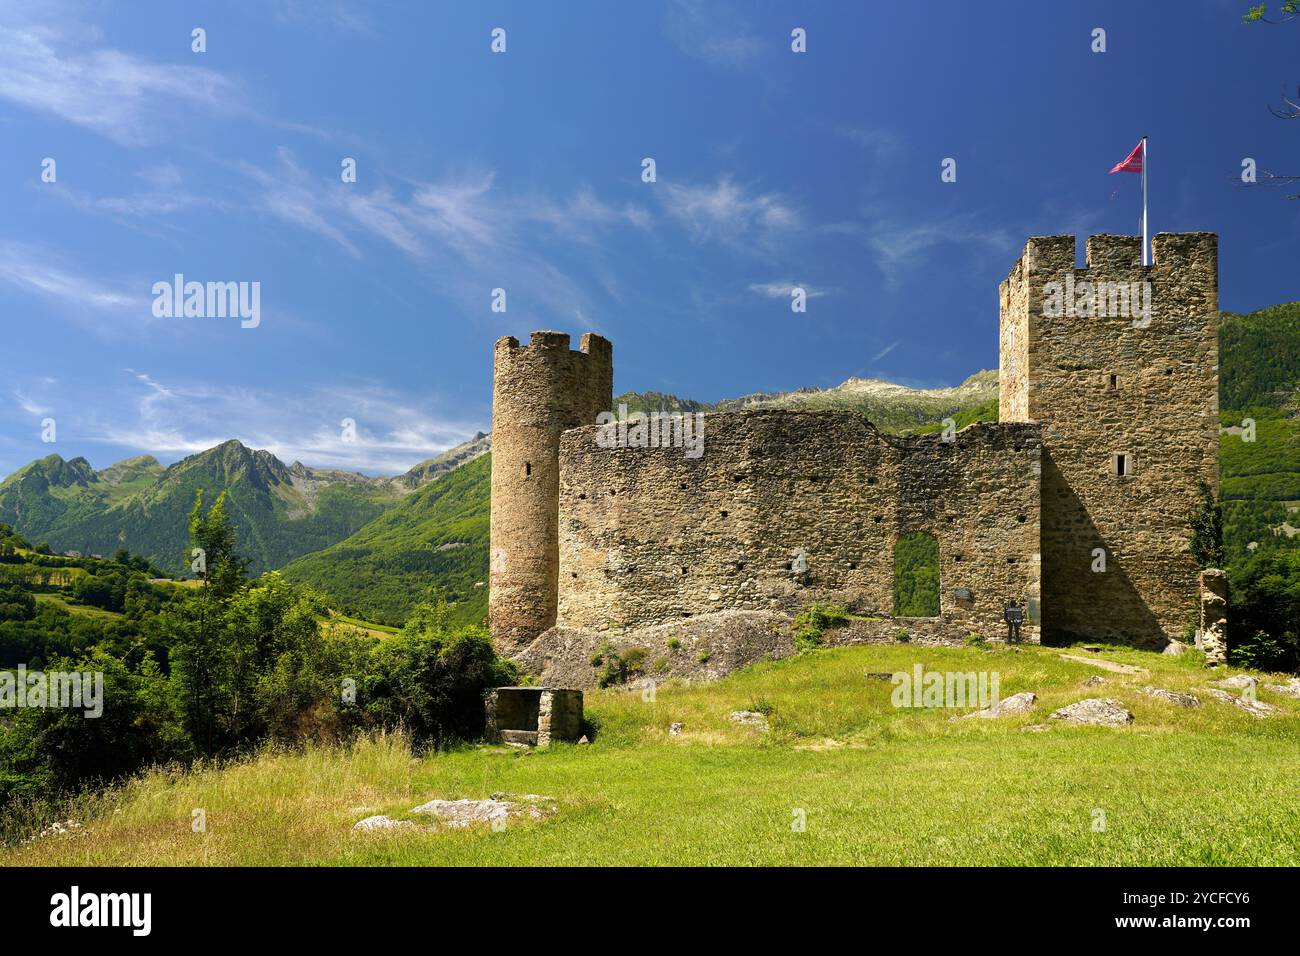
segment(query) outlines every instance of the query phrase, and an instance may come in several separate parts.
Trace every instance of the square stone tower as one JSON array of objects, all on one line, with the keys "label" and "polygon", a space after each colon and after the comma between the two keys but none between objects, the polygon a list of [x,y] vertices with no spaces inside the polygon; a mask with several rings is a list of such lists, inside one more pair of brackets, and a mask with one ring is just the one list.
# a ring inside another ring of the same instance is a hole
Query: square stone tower
[{"label": "square stone tower", "polygon": [[1074,236],[1032,237],[1000,290],[1000,420],[1037,422],[1042,425],[1041,506],[1041,625],[1045,644],[1085,638],[1154,647],[1182,637],[1196,601],[1198,569],[1188,547],[1190,518],[1198,504],[1199,482],[1218,490],[1218,345],[1217,236],[1210,233],[1161,233],[1153,239],[1153,265],[1142,267],[1139,237],[1101,235],[1088,238],[1085,269],[1076,268]]}]

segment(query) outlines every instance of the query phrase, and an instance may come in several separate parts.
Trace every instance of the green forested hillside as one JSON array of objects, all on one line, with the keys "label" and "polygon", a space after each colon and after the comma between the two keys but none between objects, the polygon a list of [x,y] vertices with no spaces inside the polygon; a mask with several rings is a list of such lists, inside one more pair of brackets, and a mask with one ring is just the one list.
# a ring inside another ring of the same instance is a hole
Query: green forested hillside
[{"label": "green forested hillside", "polygon": [[[1300,302],[1293,302],[1245,315],[1224,313],[1221,318],[1220,345],[1221,361],[1220,404],[1221,427],[1220,450],[1225,545],[1228,565],[1240,563],[1248,553],[1300,548],[1300,536],[1293,529],[1300,527]],[[1247,440],[1249,421],[1254,420],[1254,441]]]},{"label": "green forested hillside", "polygon": [[288,467],[266,451],[254,451],[232,440],[164,468],[150,457],[129,459],[97,473],[83,457],[66,461],[54,454],[28,465],[0,483],[0,521],[12,525],[32,541],[46,543],[59,552],[73,550],[86,554],[111,554],[120,546],[143,555],[171,574],[185,572],[189,564],[184,558],[188,516],[199,490],[210,503],[222,490],[228,492],[228,507],[254,572],[278,567],[300,555],[328,546],[363,526],[401,496],[390,483],[344,472],[314,472],[300,465]]},{"label": "green forested hillside", "polygon": [[490,490],[490,455],[484,455],[423,487],[349,537],[325,549],[293,561],[282,571],[288,580],[310,585],[327,595],[345,611],[379,623],[400,624],[414,604],[444,598],[451,604],[451,618],[457,622],[481,622],[486,616]]}]

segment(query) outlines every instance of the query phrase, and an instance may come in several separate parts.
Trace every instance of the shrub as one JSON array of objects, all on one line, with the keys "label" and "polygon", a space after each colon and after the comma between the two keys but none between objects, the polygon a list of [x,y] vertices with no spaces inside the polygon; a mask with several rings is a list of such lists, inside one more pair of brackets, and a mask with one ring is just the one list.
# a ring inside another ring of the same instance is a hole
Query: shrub
[{"label": "shrub", "polygon": [[670,652],[677,652],[682,646],[682,642],[677,636],[668,637],[667,646]]},{"label": "shrub", "polygon": [[850,619],[846,608],[836,605],[813,603],[802,610],[796,617],[794,623],[794,642],[797,650],[804,651],[821,646],[824,630],[846,626]]},{"label": "shrub", "polygon": [[483,704],[486,691],[492,687],[513,684],[518,673],[513,663],[497,657],[485,628],[475,625],[448,626],[445,611],[432,610],[430,617],[414,614],[400,634],[376,643],[371,654],[361,696],[368,719],[386,729],[404,727],[418,741],[442,747],[454,741],[478,738],[483,733],[485,716]]},{"label": "shrub", "polygon": [[1263,670],[1294,671],[1300,668],[1300,550],[1260,551],[1230,571],[1228,617],[1230,654],[1235,662]]},{"label": "shrub", "polygon": [[710,650],[704,650],[697,656],[697,661],[702,664],[707,663],[712,655]]},{"label": "shrub", "polygon": [[910,642],[910,632],[906,629],[897,629],[895,636],[897,641],[901,643],[906,643]]},{"label": "shrub", "polygon": [[643,674],[648,649],[641,647],[632,647],[620,653],[611,649],[602,651],[601,656],[605,666],[598,676],[598,685],[603,688],[625,683],[633,677]]}]

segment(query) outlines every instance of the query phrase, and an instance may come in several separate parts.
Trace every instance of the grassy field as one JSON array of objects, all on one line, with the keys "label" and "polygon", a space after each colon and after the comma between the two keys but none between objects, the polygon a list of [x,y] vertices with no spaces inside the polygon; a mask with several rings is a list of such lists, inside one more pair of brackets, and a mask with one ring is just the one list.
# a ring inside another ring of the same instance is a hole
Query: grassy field
[{"label": "grassy field", "polygon": [[120,613],[76,603],[68,600],[66,596],[52,593],[39,592],[32,595],[39,602],[49,604],[74,614],[106,619],[115,619],[123,617]]},{"label": "grassy field", "polygon": [[[1141,694],[1144,685],[1185,691],[1206,685],[1198,654],[1178,659],[1135,651],[1107,651],[1105,658],[1150,669],[1150,675],[1121,675],[1062,660],[1055,649],[934,649],[896,645],[819,651],[750,668],[714,685],[660,686],[650,702],[640,690],[589,691],[586,711],[597,727],[591,746],[562,745],[534,753],[484,746],[415,758],[400,736],[366,741],[350,748],[266,753],[241,763],[189,774],[152,774],[73,810],[80,835],[47,837],[0,851],[0,865],[51,864],[363,864],[367,865],[664,864],[1300,865],[1300,702],[1261,690],[1258,697],[1283,711],[1263,720],[1202,694],[1202,707],[1187,710]],[[953,721],[954,710],[894,708],[891,683],[865,678],[865,673],[910,670],[917,661],[930,671],[997,671],[1003,696],[1029,689],[1040,695],[1034,712],[1023,717]],[[353,833],[352,823],[376,812],[408,818],[411,807],[434,798],[485,797],[495,792],[545,794],[560,805],[555,817],[491,828],[431,833]],[[1068,727],[1046,718],[1057,707],[1091,696],[1116,697],[1137,716],[1128,728]],[[770,712],[769,733],[728,720],[737,708]],[[195,808],[206,812],[206,833],[190,830]],[[798,810],[807,818],[803,833],[792,828]],[[1030,724],[1051,724],[1046,732],[1022,732]],[[672,722],[684,723],[682,735],[669,735]],[[1083,686],[1095,674],[1106,683]]]}]

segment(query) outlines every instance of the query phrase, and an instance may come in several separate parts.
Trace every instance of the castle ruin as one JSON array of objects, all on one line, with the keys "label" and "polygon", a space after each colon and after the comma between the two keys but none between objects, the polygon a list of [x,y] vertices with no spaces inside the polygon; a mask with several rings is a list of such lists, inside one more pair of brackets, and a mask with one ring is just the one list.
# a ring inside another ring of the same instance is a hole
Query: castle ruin
[{"label": "castle ruin", "polygon": [[[574,645],[582,655],[610,636],[642,635],[651,646],[665,634],[732,614],[752,624],[749,640],[773,654],[772,625],[816,601],[843,604],[863,619],[866,639],[894,639],[901,625],[924,639],[953,644],[974,633],[993,640],[1005,635],[1004,605],[1013,599],[1026,611],[1022,639],[1058,643],[1084,639],[1157,647],[1182,637],[1196,605],[1198,568],[1188,549],[1188,524],[1202,482],[1218,488],[1217,237],[1207,232],[1156,235],[1151,266],[1142,266],[1138,237],[1101,235],[1087,239],[1085,268],[1076,268],[1074,236],[1032,237],[1000,290],[1000,420],[931,436],[887,436],[857,413],[764,410],[707,415],[702,456],[662,447],[609,447],[595,421],[612,406],[612,346],[602,336],[584,335],[578,352],[561,332],[535,332],[528,347],[507,336],[495,344],[489,625],[497,648],[544,669]],[[933,535],[939,555],[938,616],[923,619],[894,617],[894,552],[900,536]]]}]

